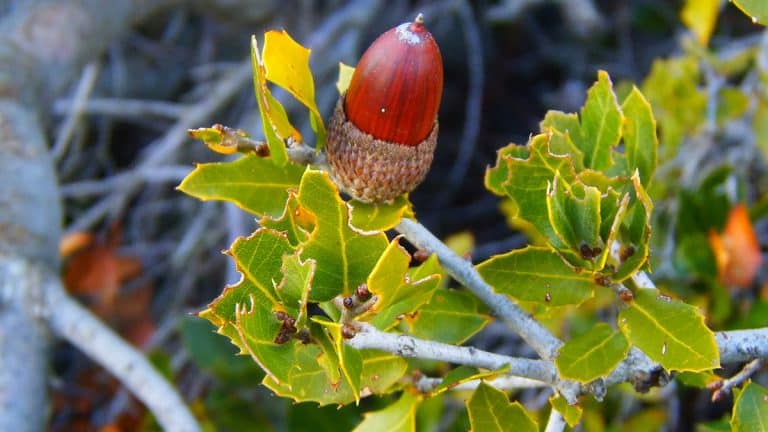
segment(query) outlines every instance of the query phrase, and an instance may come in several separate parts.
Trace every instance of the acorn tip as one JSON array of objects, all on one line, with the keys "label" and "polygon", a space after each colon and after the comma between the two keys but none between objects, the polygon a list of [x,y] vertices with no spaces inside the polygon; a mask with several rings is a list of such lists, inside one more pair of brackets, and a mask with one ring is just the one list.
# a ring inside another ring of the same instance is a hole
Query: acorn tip
[{"label": "acorn tip", "polygon": [[424,17],[423,13],[418,13],[413,22],[416,24],[420,25],[424,24]]}]

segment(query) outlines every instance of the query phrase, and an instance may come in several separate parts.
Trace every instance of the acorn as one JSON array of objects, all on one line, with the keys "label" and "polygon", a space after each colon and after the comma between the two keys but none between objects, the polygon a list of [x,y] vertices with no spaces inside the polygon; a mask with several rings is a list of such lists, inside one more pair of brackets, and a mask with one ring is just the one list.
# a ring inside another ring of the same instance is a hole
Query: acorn
[{"label": "acorn", "polygon": [[412,22],[406,22],[384,33],[366,50],[353,73],[348,90],[339,99],[329,125],[327,156],[335,181],[352,197],[365,202],[389,202],[401,195],[411,191],[422,182],[430,168],[437,142],[438,128],[437,116],[443,89],[443,71],[441,54],[433,37],[424,26],[423,15],[419,14]]}]

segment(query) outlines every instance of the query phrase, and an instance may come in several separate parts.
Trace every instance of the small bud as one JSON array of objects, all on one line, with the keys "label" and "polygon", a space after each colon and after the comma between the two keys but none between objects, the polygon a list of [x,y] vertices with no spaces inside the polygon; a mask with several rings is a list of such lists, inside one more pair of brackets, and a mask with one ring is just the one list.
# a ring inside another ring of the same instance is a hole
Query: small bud
[{"label": "small bud", "polygon": [[352,298],[350,297],[345,297],[343,300],[343,306],[347,309],[352,309],[354,306],[354,302]]}]

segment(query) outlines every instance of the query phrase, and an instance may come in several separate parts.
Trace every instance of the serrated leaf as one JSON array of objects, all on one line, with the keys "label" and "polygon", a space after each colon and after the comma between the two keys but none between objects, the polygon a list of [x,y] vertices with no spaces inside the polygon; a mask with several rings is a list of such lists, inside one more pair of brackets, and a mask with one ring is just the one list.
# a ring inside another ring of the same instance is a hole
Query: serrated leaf
[{"label": "serrated leaf", "polygon": [[413,217],[412,205],[408,198],[407,193],[398,197],[391,203],[383,203],[377,204],[360,202],[362,201],[352,200],[347,203],[349,210],[349,219],[350,227],[354,230],[363,233],[373,233],[382,231],[386,231],[393,228],[400,222],[403,217]]},{"label": "serrated leaf", "polygon": [[289,378],[289,374],[293,366],[296,350],[296,341],[290,341],[281,345],[274,342],[280,330],[281,324],[275,317],[270,305],[257,301],[257,296],[251,296],[250,304],[238,304],[235,314],[236,318],[235,326],[241,339],[242,345],[251,356],[268,375],[279,382],[286,382]]},{"label": "serrated leaf", "polygon": [[355,70],[355,67],[349,66],[339,61],[339,74],[338,79],[336,85],[338,91],[340,95],[344,94],[347,90],[351,81],[352,76]]},{"label": "serrated leaf", "polygon": [[635,86],[622,104],[622,110],[624,114],[623,130],[624,150],[627,161],[627,167],[630,174],[638,169],[641,181],[644,186],[648,185],[656,168],[658,143],[656,132],[656,122],[652,112],[651,106],[639,90]]},{"label": "serrated leaf", "polygon": [[604,246],[600,237],[601,215],[601,191],[594,187],[585,186],[579,182],[568,184],[556,175],[547,192],[546,199],[549,221],[554,231],[563,243],[571,248],[574,252],[579,253],[581,246],[585,245],[591,249]]},{"label": "serrated leaf", "polygon": [[354,430],[356,432],[415,432],[416,409],[418,408],[421,399],[407,392],[403,392],[399,400],[383,409],[365,414],[364,419]]},{"label": "serrated leaf", "polygon": [[541,134],[533,137],[527,148],[521,150],[515,146],[509,146],[499,151],[499,158],[496,166],[487,170],[485,180],[487,188],[495,193],[509,197],[514,203],[517,213],[516,217],[530,223],[556,247],[560,246],[560,240],[551,227],[547,213],[546,196],[548,186],[556,174],[565,182],[572,183],[576,177],[571,159],[567,156],[555,155],[550,152],[549,145],[550,136]]},{"label": "serrated leaf", "polygon": [[611,157],[611,150],[618,144],[621,134],[622,114],[613,91],[612,84],[607,72],[600,70],[598,74],[598,81],[589,89],[585,103],[580,113],[581,121],[581,141],[573,141],[584,153],[584,165],[595,170],[605,170],[613,164]]},{"label": "serrated leaf", "polygon": [[763,432],[768,431],[768,389],[753,382],[749,382],[740,390],[736,390],[736,395],[734,403],[733,412],[730,423],[733,431],[738,432]]},{"label": "serrated leaf", "polygon": [[410,255],[399,243],[400,237],[396,237],[388,246],[371,272],[366,282],[370,292],[378,297],[377,301],[369,312],[363,315],[359,319],[368,320],[379,329],[385,330],[397,323],[399,316],[412,313],[418,308],[429,301],[437,287],[440,279],[439,274],[433,274],[423,275],[415,272],[419,268],[409,271]]},{"label": "serrated leaf", "polygon": [[415,316],[406,316],[403,323],[409,334],[419,338],[453,344],[461,344],[481,330],[491,321],[491,317],[484,312],[482,307],[474,296],[465,292],[449,289],[440,289],[433,294],[429,303],[421,307]]},{"label": "serrated leaf", "polygon": [[650,251],[651,221],[653,209],[653,204],[645,189],[640,182],[637,172],[632,178],[633,192],[634,193],[633,202],[625,217],[625,223],[627,232],[625,246],[632,246],[635,252],[625,260],[619,264],[618,268],[612,277],[614,281],[620,282],[630,277],[644,266],[646,265]]},{"label": "serrated leaf", "polygon": [[309,235],[308,230],[313,229],[313,223],[311,216],[304,211],[299,205],[297,195],[293,190],[289,190],[288,197],[282,214],[276,218],[266,214],[259,222],[259,226],[271,229],[285,233],[290,244],[295,247],[307,240]]},{"label": "serrated leaf", "polygon": [[277,286],[276,291],[287,311],[296,321],[295,325],[297,329],[305,328],[307,324],[307,307],[312,280],[316,269],[316,264],[314,260],[310,259],[303,262],[298,254],[293,254],[289,255],[284,255],[282,268],[283,278]]},{"label": "serrated leaf", "polygon": [[326,131],[323,121],[315,100],[314,80],[309,65],[310,50],[295,42],[285,30],[279,31],[272,30],[265,33],[263,53],[263,62],[266,79],[285,89],[309,109],[312,126],[317,135],[316,149],[321,149],[325,145]]},{"label": "serrated leaf", "polygon": [[[228,324],[233,324],[236,319],[236,310],[239,305],[250,305],[252,300],[258,304],[268,304],[270,308],[279,303],[273,283],[282,279],[282,256],[294,252],[283,233],[263,228],[255,232],[247,238],[238,238],[233,244],[230,251],[243,277],[239,283],[233,286],[227,286],[219,297],[214,300],[200,315],[210,321],[220,329]],[[235,339],[239,338],[236,332],[228,331],[223,333]]]},{"label": "serrated leaf", "polygon": [[346,381],[350,386],[355,401],[359,403],[360,397],[362,366],[362,358],[359,351],[345,344],[342,332],[342,324],[318,318],[313,317],[313,321],[324,327],[330,335],[333,342],[333,348],[338,359],[339,366]]},{"label": "serrated leaf", "polygon": [[231,162],[199,164],[181,183],[177,189],[204,201],[211,200],[228,201],[249,212],[261,216],[266,215],[279,216],[283,209],[290,190],[298,187],[304,168],[289,162],[283,166],[276,165],[272,158],[265,158],[254,155],[248,155]]},{"label": "serrated leaf", "polygon": [[560,306],[570,304],[579,304],[593,296],[595,286],[593,274],[587,271],[579,271],[567,265],[557,253],[546,248],[533,247],[526,248],[495,256],[477,266],[478,273],[498,292],[507,295],[519,301],[529,301],[536,302],[550,306]]},{"label": "serrated leaf", "polygon": [[472,432],[500,432],[505,431],[538,432],[538,425],[519,402],[510,403],[505,393],[483,382],[479,386],[468,401],[467,406]]},{"label": "serrated leaf", "polygon": [[230,155],[242,150],[239,145],[238,137],[248,138],[246,131],[226,128],[219,125],[213,127],[192,129],[188,130],[189,135],[193,138],[202,141],[213,151],[221,154]]},{"label": "serrated leaf", "polygon": [[504,371],[482,371],[476,368],[463,365],[453,369],[445,375],[439,385],[436,386],[430,393],[430,397],[434,396],[447,391],[463,383],[487,378],[491,379]]},{"label": "serrated leaf", "polygon": [[[290,398],[297,402],[313,401],[321,405],[336,404],[341,405],[353,402],[355,398],[347,381],[341,380],[332,385],[328,375],[321,365],[322,359],[326,354],[317,344],[303,346],[297,352],[294,365],[287,383],[282,384],[269,377],[264,378],[263,384],[279,396]],[[374,394],[385,394],[405,374],[407,367],[407,362],[402,358],[378,351],[364,350],[360,352],[362,360],[362,371],[360,382],[363,395]]]},{"label": "serrated leaf", "polygon": [[630,348],[629,344],[622,332],[616,332],[608,325],[604,323],[598,323],[586,333],[567,342],[560,348],[558,357],[554,360],[561,377],[585,383],[590,382],[602,376],[606,376],[624,359]]},{"label": "serrated leaf", "polygon": [[584,154],[575,143],[583,141],[578,115],[574,113],[566,113],[559,111],[549,110],[540,124],[541,133],[552,134],[550,142],[550,149],[554,154],[565,155],[570,155],[576,170],[579,171],[584,168]]},{"label": "serrated leaf", "polygon": [[561,395],[558,394],[548,398],[552,409],[556,410],[561,414],[568,425],[572,428],[576,427],[580,421],[583,413],[583,408],[578,405],[569,405],[565,398]]},{"label": "serrated leaf", "polygon": [[272,157],[278,166],[284,166],[288,161],[285,139],[291,138],[301,142],[301,137],[297,130],[293,127],[282,104],[273,97],[266,83],[266,73],[259,49],[257,40],[254,34],[251,39],[251,60],[253,72],[254,88],[262,124],[262,128]]},{"label": "serrated leaf", "polygon": [[695,34],[697,39],[701,45],[706,46],[708,43],[715,26],[721,2],[720,0],[686,0],[685,4],[681,12],[681,18],[683,23]]},{"label": "serrated leaf", "polygon": [[686,371],[704,371],[719,367],[719,353],[712,331],[705,325],[704,318],[700,311],[694,307],[660,294],[658,290],[648,289],[639,289],[634,294],[634,299],[627,307],[619,313],[619,326],[632,344],[640,349],[653,360],[659,363],[667,370]]},{"label": "serrated leaf", "polygon": [[301,254],[303,259],[313,258],[316,262],[317,266],[309,301],[321,302],[329,300],[338,295],[349,295],[357,286],[365,281],[387,245],[386,236],[382,233],[364,235],[354,231],[348,226],[348,213],[346,205],[340,198],[338,190],[326,172],[309,169],[302,178],[298,198],[300,205],[314,216],[316,226],[303,246]]},{"label": "serrated leaf", "polygon": [[768,25],[768,4],[763,0],[733,0],[733,3],[747,15],[750,17],[753,23],[759,23],[763,25]]}]

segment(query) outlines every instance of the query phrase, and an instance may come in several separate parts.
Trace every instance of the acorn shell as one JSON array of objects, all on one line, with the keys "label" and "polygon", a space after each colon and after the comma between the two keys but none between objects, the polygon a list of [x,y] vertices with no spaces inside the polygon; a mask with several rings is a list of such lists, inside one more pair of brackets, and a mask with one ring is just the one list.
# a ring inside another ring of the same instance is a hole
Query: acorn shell
[{"label": "acorn shell", "polygon": [[347,119],[344,108],[344,94],[339,99],[329,125],[327,147],[327,156],[333,176],[342,189],[354,198],[364,202],[390,202],[399,196],[412,190],[422,182],[428,172],[432,162],[438,134],[438,121],[435,115],[432,129],[424,140],[413,146],[404,145],[377,139],[361,130]]}]

